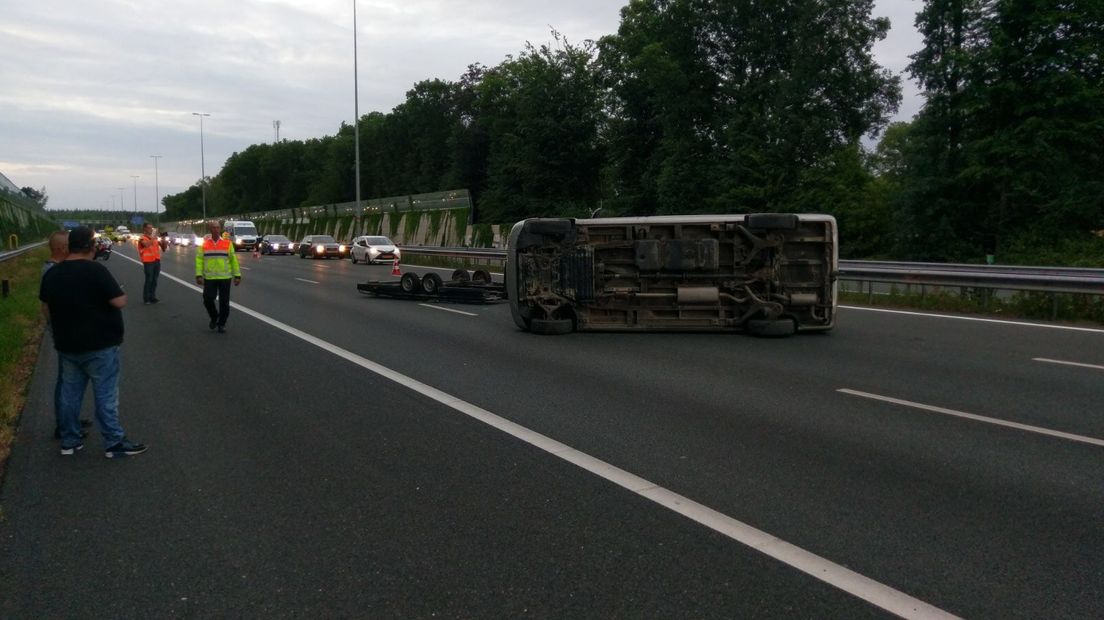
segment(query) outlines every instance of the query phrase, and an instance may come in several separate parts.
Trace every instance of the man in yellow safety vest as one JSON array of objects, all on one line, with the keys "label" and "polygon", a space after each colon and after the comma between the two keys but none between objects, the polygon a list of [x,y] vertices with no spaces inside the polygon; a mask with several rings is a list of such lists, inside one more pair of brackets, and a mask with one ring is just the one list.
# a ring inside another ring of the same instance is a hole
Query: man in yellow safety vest
[{"label": "man in yellow safety vest", "polygon": [[[221,226],[217,221],[209,221],[207,225],[209,232],[196,251],[195,268],[196,283],[203,286],[203,304],[210,318],[209,329],[217,329],[219,333],[226,333],[225,327],[230,308],[230,288],[232,280],[234,286],[240,285],[241,277],[239,265],[231,241],[220,234]],[[214,302],[217,295],[219,302],[217,312]]]}]

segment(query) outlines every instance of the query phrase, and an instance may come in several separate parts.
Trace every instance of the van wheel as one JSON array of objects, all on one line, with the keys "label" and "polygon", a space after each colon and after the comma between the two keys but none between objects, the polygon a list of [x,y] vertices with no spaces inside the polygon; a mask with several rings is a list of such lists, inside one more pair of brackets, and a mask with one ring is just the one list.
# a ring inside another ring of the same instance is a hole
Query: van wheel
[{"label": "van wheel", "polygon": [[416,274],[412,272],[408,272],[401,275],[400,288],[404,293],[413,294],[422,292],[423,288],[421,282]]},{"label": "van wheel", "polygon": [[471,280],[471,274],[467,270],[463,269],[456,269],[452,274],[451,279],[452,281],[461,282],[467,282]]},{"label": "van wheel", "polygon": [[492,279],[490,274],[488,271],[480,269],[473,272],[472,276],[472,282],[479,284],[487,284],[491,283]]},{"label": "van wheel", "polygon": [[574,329],[574,322],[570,319],[531,319],[529,322],[529,328],[533,334],[550,335],[561,335],[571,333]]},{"label": "van wheel", "polygon": [[790,319],[753,319],[747,321],[745,325],[746,331],[750,334],[761,337],[786,337],[792,335],[796,332],[796,325],[794,321]]},{"label": "van wheel", "polygon": [[442,278],[437,273],[427,273],[421,280],[421,286],[426,293],[430,295],[436,295],[443,284]]}]

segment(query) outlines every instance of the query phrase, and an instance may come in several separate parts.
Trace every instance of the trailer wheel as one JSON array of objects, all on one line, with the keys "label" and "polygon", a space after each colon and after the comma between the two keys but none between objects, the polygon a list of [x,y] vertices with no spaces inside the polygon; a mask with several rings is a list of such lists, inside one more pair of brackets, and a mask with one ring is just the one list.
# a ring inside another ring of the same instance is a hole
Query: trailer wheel
[{"label": "trailer wheel", "polygon": [[488,271],[480,269],[473,272],[471,277],[473,283],[480,284],[488,284],[492,282],[491,274]]},{"label": "trailer wheel", "polygon": [[570,319],[531,319],[529,322],[529,328],[532,333],[544,335],[561,335],[571,333],[574,329],[574,322]]},{"label": "trailer wheel", "polygon": [[746,331],[750,334],[761,337],[774,337],[772,338],[786,337],[792,335],[796,332],[796,323],[790,319],[751,319],[746,322],[745,327]]},{"label": "trailer wheel", "polygon": [[467,282],[471,280],[471,274],[467,270],[463,269],[456,269],[452,274],[451,279],[452,281],[461,282]]},{"label": "trailer wheel", "polygon": [[430,272],[423,276],[421,280],[422,289],[429,295],[436,295],[443,284],[442,278],[438,274]]},{"label": "trailer wheel", "polygon": [[416,273],[408,272],[402,275],[400,282],[401,289],[404,293],[413,294],[422,292],[422,284]]}]

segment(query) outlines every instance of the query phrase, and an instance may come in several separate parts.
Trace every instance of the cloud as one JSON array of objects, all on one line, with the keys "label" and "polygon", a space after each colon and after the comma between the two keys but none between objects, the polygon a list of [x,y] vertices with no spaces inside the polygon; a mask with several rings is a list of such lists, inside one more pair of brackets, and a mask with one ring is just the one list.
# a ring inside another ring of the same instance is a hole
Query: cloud
[{"label": "cloud", "polygon": [[[21,186],[48,187],[52,207],[99,208],[139,173],[139,204],[154,204],[152,154],[160,154],[160,195],[184,190],[200,177],[199,121],[190,112],[211,113],[204,121],[204,147],[207,174],[216,174],[230,153],[273,139],[272,120],[281,119],[281,138],[306,139],[335,133],[340,125],[353,119],[352,3],[347,0],[194,0],[188,3],[141,0],[40,0],[6,4],[0,32],[5,44],[5,62],[0,68],[0,109],[0,169]],[[492,0],[360,0],[357,5],[360,112],[388,111],[400,102],[415,82],[428,78],[457,79],[471,62],[493,65],[522,49],[527,40],[537,44],[550,40],[549,29],[553,27],[575,42],[616,32],[623,0]],[[916,2],[880,0],[876,14],[891,14],[895,34],[900,26],[910,27]],[[900,71],[910,50],[895,37],[875,48],[884,65]]]}]

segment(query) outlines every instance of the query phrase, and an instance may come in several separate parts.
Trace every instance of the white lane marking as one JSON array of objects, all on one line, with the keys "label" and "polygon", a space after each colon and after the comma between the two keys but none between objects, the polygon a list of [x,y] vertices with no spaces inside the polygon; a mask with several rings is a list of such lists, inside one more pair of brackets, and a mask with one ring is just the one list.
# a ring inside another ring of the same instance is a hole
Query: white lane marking
[{"label": "white lane marking", "polygon": [[837,392],[864,398],[871,399],[957,417],[1059,438],[1104,447],[1104,440],[1009,421],[992,418],[955,410],[884,396],[848,389],[840,388]]},{"label": "white lane marking", "polygon": [[1095,365],[1091,364],[1068,361],[1057,360],[1045,358],[1033,358],[1033,361],[1046,363],[1079,367],[1101,370],[1104,370],[1104,365]]},{"label": "white lane marking", "polygon": [[245,270],[251,270],[251,268],[243,266],[240,266],[240,269]]},{"label": "white lane marking", "polygon": [[307,279],[300,278],[296,277],[295,280],[297,280],[308,283],[315,284],[320,284],[319,282]]},{"label": "white lane marking", "polygon": [[425,307],[468,316],[478,316],[478,314],[467,312],[439,306],[428,304],[420,303],[419,306]]},{"label": "white lane marking", "polygon": [[[802,572],[903,618],[914,619],[951,619],[957,616],[794,545],[587,454],[363,357],[232,301],[232,306],[239,311],[356,365],[492,427],[626,489]],[[162,275],[197,292],[203,289],[171,275]]]},{"label": "white lane marking", "polygon": [[864,311],[946,319],[1001,324],[1063,330],[1096,333],[1104,333],[1104,329],[1075,327],[1069,326],[1034,323],[1005,320],[939,314],[897,310],[840,305],[839,308]]}]

